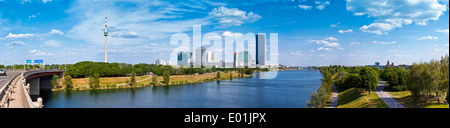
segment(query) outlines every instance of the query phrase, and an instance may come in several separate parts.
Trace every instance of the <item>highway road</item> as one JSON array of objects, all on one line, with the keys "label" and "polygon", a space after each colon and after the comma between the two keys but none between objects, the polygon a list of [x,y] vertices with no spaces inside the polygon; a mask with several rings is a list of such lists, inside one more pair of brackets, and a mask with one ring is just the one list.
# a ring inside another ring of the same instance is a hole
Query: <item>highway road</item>
[{"label": "highway road", "polygon": [[13,77],[23,72],[23,70],[16,70],[15,72],[11,70],[9,70],[8,69],[7,74],[6,76],[0,76],[0,88],[1,88],[7,84],[7,83],[13,79]]}]

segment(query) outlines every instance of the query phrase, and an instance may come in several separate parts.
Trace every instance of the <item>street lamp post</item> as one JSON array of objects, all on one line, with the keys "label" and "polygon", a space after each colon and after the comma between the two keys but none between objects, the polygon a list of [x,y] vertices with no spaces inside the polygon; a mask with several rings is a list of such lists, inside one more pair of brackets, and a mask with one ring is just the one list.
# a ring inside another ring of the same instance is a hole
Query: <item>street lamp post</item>
[{"label": "street lamp post", "polygon": [[16,42],[14,42],[12,43],[13,47],[13,71],[15,71],[15,46]]}]

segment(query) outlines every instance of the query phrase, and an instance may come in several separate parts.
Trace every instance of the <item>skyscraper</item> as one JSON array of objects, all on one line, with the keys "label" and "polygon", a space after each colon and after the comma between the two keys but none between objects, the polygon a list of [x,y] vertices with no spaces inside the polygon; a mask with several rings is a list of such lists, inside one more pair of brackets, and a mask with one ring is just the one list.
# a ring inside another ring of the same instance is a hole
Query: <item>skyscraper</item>
[{"label": "skyscraper", "polygon": [[190,65],[189,61],[191,57],[191,53],[189,52],[179,52],[178,54],[178,58],[177,65],[184,66],[190,66]]},{"label": "skyscraper", "polygon": [[205,53],[206,49],[205,47],[198,47],[197,49],[196,47],[195,54],[195,66],[204,66],[204,62],[206,62],[206,57],[203,57]]},{"label": "skyscraper", "polygon": [[259,66],[265,66],[266,62],[265,60],[266,58],[265,59],[266,53],[266,34],[259,34],[257,35],[256,36],[256,65]]}]

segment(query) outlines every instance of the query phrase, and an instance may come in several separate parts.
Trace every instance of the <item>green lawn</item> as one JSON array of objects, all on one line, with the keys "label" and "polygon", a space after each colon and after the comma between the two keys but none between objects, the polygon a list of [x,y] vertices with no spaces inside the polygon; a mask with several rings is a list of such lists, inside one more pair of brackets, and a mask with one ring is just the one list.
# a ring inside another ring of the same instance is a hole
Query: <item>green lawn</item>
[{"label": "green lawn", "polygon": [[388,107],[378,96],[375,92],[372,92],[369,96],[369,93],[357,88],[352,88],[347,90],[339,92],[338,107],[339,108],[388,108]]},{"label": "green lawn", "polygon": [[418,102],[414,102],[414,100],[410,91],[402,91],[394,92],[396,91],[391,91],[389,92],[391,96],[406,107],[409,108],[449,108],[449,104],[443,104],[442,103],[445,100],[441,99],[441,103],[441,104],[439,104],[438,104],[436,99],[427,99],[429,100],[425,103],[423,99],[417,103]]}]

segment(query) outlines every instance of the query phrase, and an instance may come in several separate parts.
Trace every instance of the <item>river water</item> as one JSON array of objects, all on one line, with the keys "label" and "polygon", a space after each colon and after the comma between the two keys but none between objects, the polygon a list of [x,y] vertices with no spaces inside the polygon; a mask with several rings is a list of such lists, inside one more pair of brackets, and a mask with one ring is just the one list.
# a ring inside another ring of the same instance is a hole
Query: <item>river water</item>
[{"label": "river water", "polygon": [[265,73],[255,73],[253,78],[249,78],[218,81],[195,84],[136,88],[120,89],[98,90],[72,91],[40,92],[43,99],[45,108],[302,108],[306,107],[306,101],[310,99],[309,94],[320,86],[322,75],[317,71],[280,71],[275,79],[259,79],[258,75],[262,75]]}]

